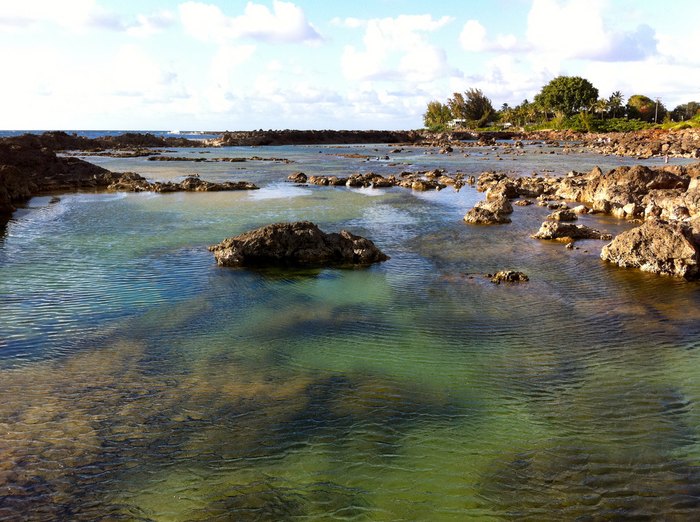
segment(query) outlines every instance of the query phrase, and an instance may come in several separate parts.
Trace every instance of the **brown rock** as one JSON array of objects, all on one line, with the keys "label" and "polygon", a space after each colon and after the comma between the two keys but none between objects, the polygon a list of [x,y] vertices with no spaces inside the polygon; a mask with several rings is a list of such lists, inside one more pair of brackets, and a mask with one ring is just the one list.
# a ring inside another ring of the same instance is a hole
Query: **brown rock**
[{"label": "brown rock", "polygon": [[578,218],[576,214],[573,210],[567,208],[558,210],[557,210],[546,217],[548,219],[556,221],[569,222],[577,220]]},{"label": "brown rock", "polygon": [[545,239],[549,240],[553,239],[566,241],[582,239],[593,239],[606,240],[613,239],[611,235],[588,227],[584,225],[568,223],[564,223],[557,221],[548,221],[543,222],[538,232],[530,237],[537,239]]},{"label": "brown rock", "polygon": [[295,183],[306,183],[308,178],[307,177],[305,173],[301,172],[294,172],[287,177],[288,181]]},{"label": "brown rock", "polygon": [[692,279],[697,278],[700,274],[700,269],[698,268],[700,252],[689,227],[683,224],[651,219],[640,226],[620,234],[609,244],[603,247],[601,254],[602,259],[627,268],[637,268],[644,271]]},{"label": "brown rock", "polygon": [[344,230],[339,233],[324,233],[312,222],[295,222],[268,225],[225,240],[208,248],[214,253],[218,266],[320,266],[365,265],[386,260],[390,258],[379,250],[373,242]]},{"label": "brown rock", "polygon": [[511,219],[507,215],[490,210],[479,206],[476,206],[468,211],[464,217],[464,221],[471,224],[489,225],[494,224],[506,224],[511,222]]}]

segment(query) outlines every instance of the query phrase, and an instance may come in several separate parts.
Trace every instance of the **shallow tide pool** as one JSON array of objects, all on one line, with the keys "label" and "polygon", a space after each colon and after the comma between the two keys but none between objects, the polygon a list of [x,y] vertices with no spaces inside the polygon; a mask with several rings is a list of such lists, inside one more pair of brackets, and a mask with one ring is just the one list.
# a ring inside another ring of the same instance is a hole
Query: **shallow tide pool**
[{"label": "shallow tide pool", "polygon": [[[492,169],[520,172],[586,170],[636,162],[585,154],[549,155],[533,144],[522,154],[498,160],[488,147],[450,156],[427,155],[419,148],[392,154],[387,147],[296,147],[208,150],[209,156],[288,158],[291,162],[253,160],[237,163],[149,162],[143,159],[94,158],[112,170],[135,170],[153,179],[175,179],[197,170],[204,178],[255,181],[261,191],[193,194],[65,194],[57,204],[37,197],[7,225],[0,248],[0,520],[504,520],[696,519],[700,514],[700,298],[697,284],[611,267],[598,259],[602,241],[580,241],[578,251],[530,238],[548,212],[539,206],[516,207],[511,225],[475,228],[460,219],[483,195],[470,188],[419,194],[400,188],[379,190],[296,186],[283,181],[290,172],[346,174],[373,170],[384,174],[439,167],[470,174]],[[218,268],[206,246],[271,221],[312,220],[327,232],[345,228],[370,238],[392,259],[366,269],[252,270]],[[494,285],[483,275],[507,268],[525,271],[530,283]],[[617,233],[630,226],[610,219],[584,216],[582,222]],[[366,154],[370,159],[348,158],[337,154]]]}]

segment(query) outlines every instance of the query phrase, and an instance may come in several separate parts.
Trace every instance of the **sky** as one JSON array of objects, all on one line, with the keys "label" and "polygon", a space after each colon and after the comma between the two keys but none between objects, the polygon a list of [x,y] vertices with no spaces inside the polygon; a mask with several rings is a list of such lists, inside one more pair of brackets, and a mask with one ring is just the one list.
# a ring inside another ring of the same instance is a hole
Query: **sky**
[{"label": "sky", "polygon": [[409,0],[0,0],[0,55],[4,69],[0,85],[0,129],[173,130],[338,129],[410,129],[423,127],[422,116],[429,100],[444,101],[454,93],[477,87],[498,107],[529,101],[551,80],[560,75],[584,77],[599,89],[601,98],[619,90],[627,98],[636,93],[659,99],[668,108],[700,99],[700,31],[696,30],[700,4],[695,0]]}]

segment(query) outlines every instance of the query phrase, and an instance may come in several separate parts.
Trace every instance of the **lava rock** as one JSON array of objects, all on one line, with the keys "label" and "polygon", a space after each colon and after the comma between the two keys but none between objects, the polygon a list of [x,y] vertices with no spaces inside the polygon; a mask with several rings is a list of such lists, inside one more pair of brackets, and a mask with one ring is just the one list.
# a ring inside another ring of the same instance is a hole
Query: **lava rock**
[{"label": "lava rock", "polygon": [[353,234],[345,230],[338,233],[323,233],[315,223],[305,221],[289,223],[278,223],[265,226],[225,240],[218,244],[210,246],[209,250],[213,252],[219,266],[320,266],[365,265],[388,260],[390,258],[376,247],[372,241]]}]

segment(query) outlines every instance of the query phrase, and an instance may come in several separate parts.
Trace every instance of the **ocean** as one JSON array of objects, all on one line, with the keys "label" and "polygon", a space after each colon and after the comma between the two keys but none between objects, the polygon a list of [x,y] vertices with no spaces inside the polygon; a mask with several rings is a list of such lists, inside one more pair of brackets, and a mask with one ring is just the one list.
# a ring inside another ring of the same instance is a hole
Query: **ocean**
[{"label": "ocean", "polygon": [[[664,159],[641,160],[570,153],[532,142],[519,155],[481,146],[450,155],[429,154],[422,148],[379,145],[203,149],[179,149],[165,154],[194,157],[246,157],[246,162],[155,162],[140,158],[85,158],[114,171],[136,171],[152,180],[175,180],[195,172],[205,179],[255,182],[261,190],[244,192],[63,194],[55,204],[47,197],[34,198],[10,220],[0,242],[0,520],[504,520],[696,519],[700,514],[700,294],[698,284],[611,266],[598,259],[602,241],[579,241],[573,251],[558,243],[530,239],[549,211],[536,205],[515,208],[511,225],[471,226],[461,218],[483,195],[471,187],[427,192],[292,185],[284,180],[292,172],[347,175],[356,172],[397,173],[440,168],[473,176],[487,170],[558,175],[626,164],[660,164]],[[371,239],[392,259],[363,269],[234,269],[217,267],[207,246],[263,224],[310,219],[326,231],[346,229]],[[501,269],[523,270],[531,280],[519,285],[491,283],[485,275]],[[606,217],[581,216],[581,222],[617,234],[633,225]]]}]

